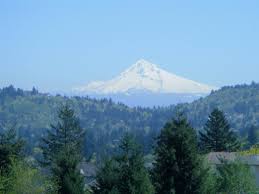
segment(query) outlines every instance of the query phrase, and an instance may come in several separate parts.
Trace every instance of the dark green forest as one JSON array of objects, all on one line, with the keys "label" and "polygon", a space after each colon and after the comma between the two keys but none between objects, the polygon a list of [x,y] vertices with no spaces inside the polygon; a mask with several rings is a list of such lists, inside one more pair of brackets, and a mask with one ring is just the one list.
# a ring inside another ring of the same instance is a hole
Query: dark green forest
[{"label": "dark green forest", "polygon": [[[193,194],[240,193],[258,193],[255,176],[250,169],[250,166],[237,158],[232,161],[222,158],[218,158],[220,165],[209,163],[209,154],[234,152],[237,157],[248,156],[257,150],[259,140],[258,125],[258,84],[253,84],[231,87],[225,87],[217,91],[213,91],[210,95],[189,104],[181,104],[169,107],[138,108],[130,108],[125,105],[105,99],[99,100],[86,97],[70,97],[40,93],[34,88],[30,91],[26,91],[10,86],[2,89],[0,93],[1,112],[0,141],[0,193],[13,194],[43,194],[48,193],[59,194],[120,194],[124,193],[133,194]],[[86,181],[86,176],[80,165],[92,164],[95,168],[92,182]]]},{"label": "dark green forest", "polygon": [[187,104],[181,104],[174,107],[179,111],[185,113],[185,114],[190,122],[195,128],[200,129],[204,126],[210,112],[215,108],[217,108],[225,112],[226,116],[229,121],[232,128],[242,135],[246,135],[248,128],[252,125],[259,125],[259,84],[253,82],[249,85],[243,84],[244,85],[228,86],[224,87],[219,90],[213,92],[208,96],[195,101],[195,102]]},{"label": "dark green forest", "polygon": [[85,97],[67,97],[58,95],[54,96],[47,94],[39,93],[36,89],[32,89],[32,91],[24,91],[20,89],[16,89],[12,86],[8,86],[0,91],[0,123],[5,126],[9,127],[15,124],[20,136],[24,137],[28,141],[27,152],[33,152],[32,148],[37,146],[39,138],[50,128],[50,123],[55,123],[57,116],[57,111],[59,107],[66,104],[70,106],[74,109],[80,120],[82,126],[87,132],[85,143],[88,149],[85,150],[85,154],[88,158],[94,153],[104,156],[111,153],[117,145],[119,139],[125,132],[129,131],[135,135],[143,146],[146,153],[152,148],[152,140],[163,125],[172,115],[173,107],[169,107],[165,108],[159,107],[153,109],[136,107],[137,108],[130,108],[123,104],[111,102],[113,101],[109,99],[96,100]]},{"label": "dark green forest", "polygon": [[27,141],[26,152],[37,155],[37,149],[34,148],[39,146],[39,139],[45,134],[47,129],[50,129],[50,123],[55,123],[57,116],[57,111],[60,106],[65,105],[69,105],[74,109],[80,120],[81,125],[86,131],[86,138],[84,143],[87,149],[83,151],[86,158],[97,157],[98,160],[111,154],[116,152],[119,139],[126,132],[130,132],[135,136],[138,143],[143,146],[144,154],[150,153],[154,144],[154,139],[159,133],[165,123],[179,113],[183,113],[194,128],[200,130],[204,126],[209,114],[214,108],[218,108],[224,112],[230,123],[231,128],[235,131],[242,137],[246,137],[249,129],[252,125],[257,126],[259,122],[259,84],[253,83],[249,85],[240,85],[228,87],[224,87],[219,90],[213,92],[208,96],[187,104],[180,104],[176,106],[146,108],[138,107],[132,108],[120,103],[115,103],[110,99],[92,99],[88,97],[70,97],[58,95],[52,95],[45,93],[41,93],[34,88],[30,92],[11,86],[0,89],[0,122],[3,128],[14,127],[18,130],[18,135],[22,137]]}]

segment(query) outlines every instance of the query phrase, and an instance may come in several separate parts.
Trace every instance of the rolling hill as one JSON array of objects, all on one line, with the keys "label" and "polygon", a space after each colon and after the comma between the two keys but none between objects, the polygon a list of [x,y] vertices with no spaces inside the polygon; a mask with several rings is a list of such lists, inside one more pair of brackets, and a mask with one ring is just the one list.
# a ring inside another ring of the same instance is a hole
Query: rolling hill
[{"label": "rolling hill", "polygon": [[239,85],[231,87],[225,87],[191,103],[179,104],[175,106],[147,108],[135,107],[129,107],[121,103],[116,103],[109,99],[94,99],[87,97],[69,97],[57,95],[55,96],[40,93],[36,90],[26,91],[20,89],[16,89],[12,86],[7,87],[0,90],[0,123],[6,126],[15,124],[21,136],[25,137],[29,143],[26,151],[33,152],[33,147],[39,145],[39,140],[51,123],[55,123],[57,118],[57,110],[61,105],[68,104],[73,107],[81,122],[81,124],[87,131],[85,155],[90,157],[94,152],[99,156],[103,156],[112,153],[121,135],[127,131],[132,132],[143,146],[146,153],[150,152],[155,137],[166,122],[172,118],[178,112],[183,112],[194,127],[198,130],[202,128],[207,119],[208,115],[213,108],[217,107],[224,111],[232,127],[243,136],[246,135],[246,130],[249,125],[253,124],[259,126],[259,84],[253,83],[249,85]]}]

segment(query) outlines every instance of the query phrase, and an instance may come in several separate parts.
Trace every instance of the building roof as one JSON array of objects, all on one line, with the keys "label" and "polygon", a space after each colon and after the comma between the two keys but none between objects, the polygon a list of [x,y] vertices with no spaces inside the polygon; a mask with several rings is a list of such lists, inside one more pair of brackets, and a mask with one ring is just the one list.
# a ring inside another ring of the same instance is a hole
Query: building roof
[{"label": "building roof", "polygon": [[208,154],[207,157],[209,163],[214,164],[221,164],[221,160],[234,161],[236,158],[237,160],[237,156],[236,152],[212,152]]},{"label": "building roof", "polygon": [[207,155],[208,162],[211,164],[220,165],[222,159],[225,160],[230,161],[230,162],[235,160],[238,159],[243,162],[249,165],[258,166],[259,166],[259,155],[240,155],[239,153],[235,152],[212,152]]}]

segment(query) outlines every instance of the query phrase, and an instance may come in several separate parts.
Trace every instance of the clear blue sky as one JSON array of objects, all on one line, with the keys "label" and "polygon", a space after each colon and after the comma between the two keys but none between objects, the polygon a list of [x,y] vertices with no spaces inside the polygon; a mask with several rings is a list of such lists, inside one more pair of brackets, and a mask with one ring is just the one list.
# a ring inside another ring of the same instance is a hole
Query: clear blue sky
[{"label": "clear blue sky", "polygon": [[232,0],[202,1],[196,0],[190,1],[142,0],[114,0],[104,1],[97,0],[91,1],[84,0],[80,1],[48,0],[0,0],[0,87],[12,84],[19,87],[28,88],[35,86],[44,91],[63,90],[95,80],[107,80],[116,75],[140,58],[148,60],[173,73],[201,82],[217,86],[230,85],[244,82],[249,83],[253,80],[259,83],[259,0],[244,1]]}]

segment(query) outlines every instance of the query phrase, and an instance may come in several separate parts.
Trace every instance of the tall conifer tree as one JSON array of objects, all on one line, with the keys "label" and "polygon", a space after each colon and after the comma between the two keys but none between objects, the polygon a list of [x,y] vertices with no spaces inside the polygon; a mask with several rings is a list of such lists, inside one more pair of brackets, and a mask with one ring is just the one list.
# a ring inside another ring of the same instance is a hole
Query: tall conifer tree
[{"label": "tall conifer tree", "polygon": [[190,193],[195,194],[201,193],[202,187],[202,178],[203,180],[202,172],[201,161],[198,154],[197,141],[195,130],[190,126],[185,118],[180,117],[171,122],[166,124],[158,138],[157,145],[155,149],[155,159],[153,173],[154,186],[155,186],[157,194],[188,194]]},{"label": "tall conifer tree", "polygon": [[214,152],[231,151],[235,151],[240,147],[240,143],[237,138],[235,134],[231,129],[229,124],[223,112],[218,109],[214,109],[209,116],[209,118],[206,124],[205,125],[204,131],[199,131],[200,137],[200,145],[202,150],[209,152]]},{"label": "tall conifer tree", "polygon": [[14,128],[11,128],[6,130],[4,129],[0,130],[4,132],[0,133],[0,171],[5,172],[9,170],[8,168],[11,166],[12,159],[16,159],[23,155],[22,154],[22,153],[25,143],[22,139],[18,137]]},{"label": "tall conifer tree", "polygon": [[120,148],[120,154],[105,163],[105,165],[99,172],[97,176],[97,187],[94,188],[94,193],[97,194],[150,194],[154,193],[153,187],[149,178],[149,175],[147,171],[144,166],[144,159],[139,147],[135,142],[131,135],[126,134],[121,141]]},{"label": "tall conifer tree", "polygon": [[82,143],[84,135],[84,131],[80,126],[79,120],[77,119],[73,110],[69,106],[65,106],[60,109],[58,116],[59,120],[57,125],[52,125],[52,129],[48,131],[47,137],[43,138],[44,145],[42,146],[44,159],[43,164],[49,166],[54,178],[57,182],[59,191],[59,193],[64,194],[79,194],[84,193],[84,187],[83,178],[79,172],[78,165],[82,161],[81,151]]}]

